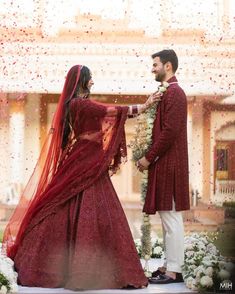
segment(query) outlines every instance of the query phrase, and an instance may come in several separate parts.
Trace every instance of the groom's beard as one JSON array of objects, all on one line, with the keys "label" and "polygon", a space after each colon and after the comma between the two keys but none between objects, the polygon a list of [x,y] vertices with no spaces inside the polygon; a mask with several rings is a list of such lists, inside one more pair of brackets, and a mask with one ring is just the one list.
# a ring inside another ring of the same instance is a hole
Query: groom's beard
[{"label": "groom's beard", "polygon": [[159,73],[155,75],[155,80],[159,82],[163,82],[165,78],[166,74],[165,72],[159,72]]}]

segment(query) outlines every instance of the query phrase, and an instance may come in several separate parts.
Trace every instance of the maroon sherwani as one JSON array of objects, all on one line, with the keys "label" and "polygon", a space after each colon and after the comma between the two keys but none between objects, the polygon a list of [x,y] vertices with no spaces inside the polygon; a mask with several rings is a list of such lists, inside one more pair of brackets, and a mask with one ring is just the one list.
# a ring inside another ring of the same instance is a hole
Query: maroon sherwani
[{"label": "maroon sherwani", "polygon": [[152,144],[146,155],[146,159],[150,162],[147,193],[143,211],[149,214],[154,214],[158,211],[167,211],[172,210],[172,203],[174,198],[176,211],[187,210],[189,209],[189,186],[188,163],[187,132],[187,100],[184,92],[177,83],[176,77],[173,77],[167,81],[171,83],[164,94],[157,110],[157,115],[154,124],[152,136]]}]

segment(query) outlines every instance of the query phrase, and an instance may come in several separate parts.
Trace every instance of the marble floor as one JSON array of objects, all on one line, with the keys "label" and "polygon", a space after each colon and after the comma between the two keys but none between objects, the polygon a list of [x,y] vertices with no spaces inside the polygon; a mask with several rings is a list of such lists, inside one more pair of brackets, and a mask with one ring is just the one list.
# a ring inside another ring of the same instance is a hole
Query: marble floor
[{"label": "marble floor", "polygon": [[[92,290],[82,291],[80,292],[85,294],[87,293],[118,294],[124,294],[128,293],[129,294],[140,293],[144,294],[151,293],[151,294],[156,293],[162,293],[167,294],[176,293],[180,294],[181,293],[195,293],[195,291],[191,291],[187,288],[186,287],[184,283],[174,283],[176,284],[158,285],[150,284],[147,288],[141,289],[134,289],[129,290],[125,289],[112,289]],[[19,293],[22,294],[28,294],[32,293],[33,294],[41,293],[46,294],[46,293],[51,294],[56,294],[79,293],[79,292],[69,290],[61,288],[55,288],[53,289],[45,288],[23,287],[19,286]],[[152,259],[149,263],[149,270],[152,271],[162,264],[161,260],[159,259]]]}]

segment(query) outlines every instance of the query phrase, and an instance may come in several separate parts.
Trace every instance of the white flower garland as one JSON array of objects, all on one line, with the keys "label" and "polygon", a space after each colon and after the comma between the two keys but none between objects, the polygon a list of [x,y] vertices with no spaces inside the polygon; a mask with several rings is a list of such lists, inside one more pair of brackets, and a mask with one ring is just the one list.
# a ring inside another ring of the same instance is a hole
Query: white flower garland
[{"label": "white flower garland", "polygon": [[[131,146],[133,150],[133,160],[136,162],[141,158],[143,157],[150,147],[152,143],[152,131],[157,112],[157,107],[159,103],[159,101],[155,102],[150,108],[148,108],[146,112],[138,117],[137,119],[137,123],[135,135],[134,139],[131,143]],[[162,94],[166,91],[170,84],[166,82],[163,82],[161,86],[158,88],[158,92]]]},{"label": "white flower garland", "polygon": [[[135,132],[136,136],[135,135],[134,140],[130,145],[133,150],[133,160],[136,162],[146,154],[150,147],[152,143],[152,131],[157,113],[157,108],[159,101],[154,104],[142,115],[137,118],[137,124]],[[143,213],[143,223],[141,227],[142,236],[141,239],[141,255],[146,261],[144,269],[147,277],[151,276],[148,267],[148,261],[152,255],[151,236],[151,227],[149,214]],[[148,183],[148,172],[146,169],[143,173],[141,184],[141,199],[144,203],[146,195]],[[158,90],[162,95],[166,91],[170,84],[164,81],[158,89]]]}]

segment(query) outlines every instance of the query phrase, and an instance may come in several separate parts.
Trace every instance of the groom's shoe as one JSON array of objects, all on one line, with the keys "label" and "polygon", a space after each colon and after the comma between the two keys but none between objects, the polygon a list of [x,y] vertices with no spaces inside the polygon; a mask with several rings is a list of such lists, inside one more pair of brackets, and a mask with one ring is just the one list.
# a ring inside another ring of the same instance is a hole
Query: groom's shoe
[{"label": "groom's shoe", "polygon": [[164,274],[161,274],[156,277],[150,278],[149,281],[150,284],[164,284],[175,283],[179,283],[183,282],[183,278],[181,273],[176,273],[176,278],[174,279]]},{"label": "groom's shoe", "polygon": [[161,274],[165,274],[165,270],[164,272],[159,270],[160,269],[157,270],[152,272],[152,277],[156,278],[157,277]]},{"label": "groom's shoe", "polygon": [[152,277],[156,277],[160,275],[161,274],[165,274],[166,272],[166,268],[164,267],[159,267],[157,270],[152,272]]}]

